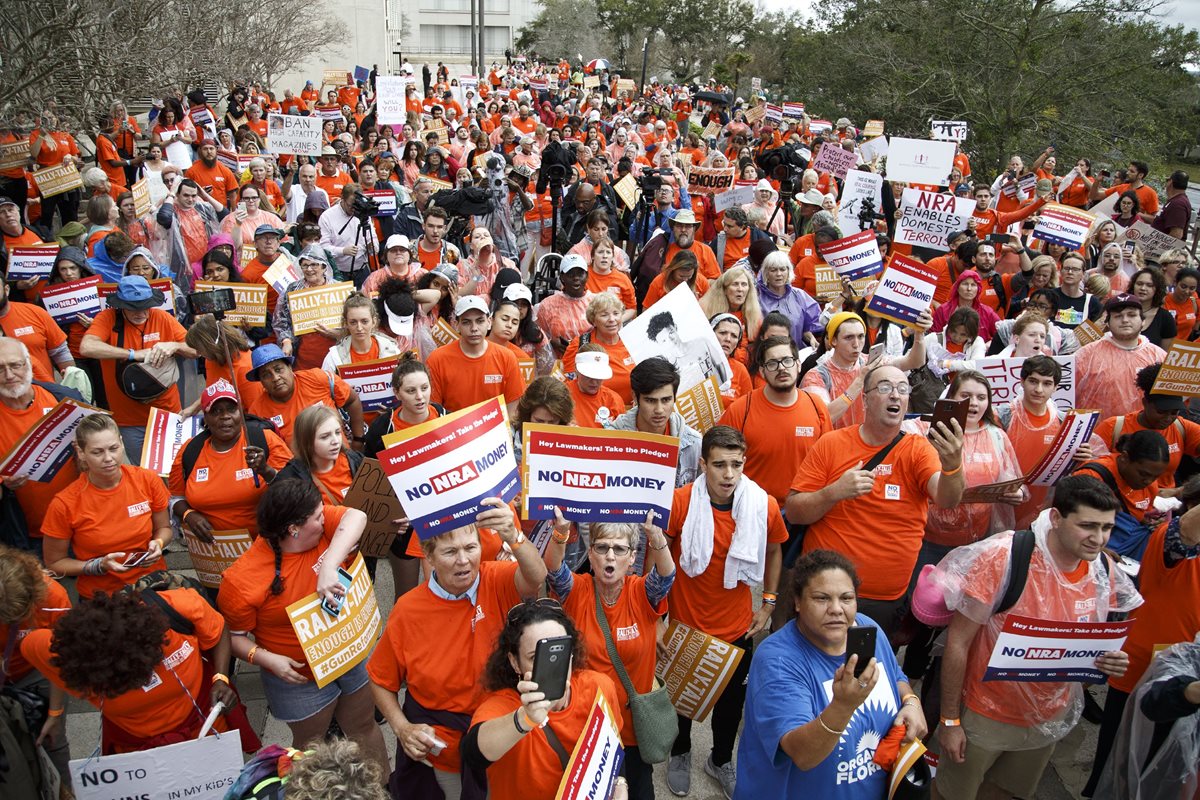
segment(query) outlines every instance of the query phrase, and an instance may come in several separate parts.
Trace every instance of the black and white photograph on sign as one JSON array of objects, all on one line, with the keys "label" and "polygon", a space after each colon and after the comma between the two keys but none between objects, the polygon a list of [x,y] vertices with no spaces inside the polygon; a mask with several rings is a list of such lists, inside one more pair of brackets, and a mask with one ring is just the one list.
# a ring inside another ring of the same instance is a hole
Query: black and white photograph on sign
[{"label": "black and white photograph on sign", "polygon": [[665,358],[676,366],[680,374],[679,392],[685,391],[713,375],[724,388],[729,384],[732,374],[729,364],[690,287],[685,284],[681,284],[620,330],[620,336],[636,364],[657,355]]}]

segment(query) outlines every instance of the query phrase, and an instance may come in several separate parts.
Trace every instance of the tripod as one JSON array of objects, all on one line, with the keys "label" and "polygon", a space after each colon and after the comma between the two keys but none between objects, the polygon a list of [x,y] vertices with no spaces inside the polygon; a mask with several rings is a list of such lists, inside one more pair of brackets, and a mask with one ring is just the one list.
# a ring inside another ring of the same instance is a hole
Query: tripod
[{"label": "tripod", "polygon": [[356,214],[346,221],[338,232],[340,236],[351,223],[357,221],[358,225],[355,234],[354,245],[357,250],[360,239],[365,242],[364,249],[366,258],[363,265],[367,267],[366,273],[359,279],[361,268],[353,268],[358,256],[357,252],[351,259],[351,269],[348,274],[357,289],[361,288],[367,276],[379,268],[378,257],[375,247],[372,222],[369,216]]}]

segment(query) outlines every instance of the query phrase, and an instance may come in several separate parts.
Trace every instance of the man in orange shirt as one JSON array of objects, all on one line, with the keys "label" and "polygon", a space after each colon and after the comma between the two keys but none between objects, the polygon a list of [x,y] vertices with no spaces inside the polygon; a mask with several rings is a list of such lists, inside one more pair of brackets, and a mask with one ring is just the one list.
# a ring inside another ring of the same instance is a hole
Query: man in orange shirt
[{"label": "man in orange shirt", "polygon": [[1160,205],[1158,195],[1154,189],[1145,183],[1145,179],[1148,175],[1149,167],[1146,162],[1134,160],[1129,162],[1126,174],[1127,178],[1126,182],[1105,189],[1099,180],[1093,181],[1088,198],[1094,203],[1114,194],[1120,194],[1131,189],[1137,194],[1140,205],[1140,210],[1139,214],[1143,221],[1149,223],[1153,221],[1159,210]]},{"label": "man in orange shirt", "polygon": [[531,115],[530,106],[526,103],[521,103],[518,108],[518,116],[512,120],[512,125],[523,134],[532,134],[535,130],[539,120]]},{"label": "man in orange shirt", "polygon": [[14,247],[25,247],[43,244],[42,239],[32,230],[26,227],[22,221],[20,204],[8,196],[0,196],[0,231],[3,235],[3,243],[10,253]]},{"label": "man in orange shirt", "polygon": [[669,264],[675,255],[682,250],[688,250],[696,256],[699,266],[699,271],[706,279],[713,280],[721,276],[722,270],[712,249],[706,244],[696,241],[696,235],[700,224],[692,210],[687,207],[677,211],[669,223],[673,241],[668,247],[663,260],[663,264]]},{"label": "man in orange shirt", "polygon": [[729,269],[734,263],[748,255],[751,242],[761,240],[770,240],[770,235],[750,224],[745,210],[736,206],[726,210],[721,223],[723,229],[709,245],[722,272]]},{"label": "man in orange shirt", "polygon": [[300,115],[308,115],[308,108],[306,102],[302,97],[297,97],[291,89],[285,90],[284,100],[280,105],[280,111],[284,114],[290,114],[294,113]]},{"label": "man in orange shirt", "polygon": [[343,186],[352,182],[351,176],[340,167],[340,159],[336,150],[329,145],[325,145],[322,149],[319,160],[320,166],[316,180],[317,187],[323,189],[330,200],[341,197],[341,190]]},{"label": "man in orange shirt", "polygon": [[491,314],[487,302],[478,295],[463,295],[455,305],[455,326],[460,336],[458,340],[434,349],[426,361],[431,385],[431,402],[443,405],[450,411],[456,411],[499,396],[504,398],[510,414],[515,413],[516,405],[525,390],[525,385],[516,356],[508,349],[486,339],[491,321]]},{"label": "man in orange shirt", "polygon": [[974,193],[976,208],[968,224],[978,239],[982,240],[989,234],[1006,232],[1013,223],[1021,221],[1032,215],[1047,202],[1045,197],[1039,197],[1021,206],[1018,210],[1010,212],[1000,212],[990,207],[992,196],[991,188],[985,184],[981,183],[975,186]]},{"label": "man in orange shirt", "polygon": [[[910,578],[921,548],[930,501],[945,509],[959,504],[964,488],[962,469],[963,432],[957,421],[930,431],[929,438],[904,434],[900,428],[906,414],[911,387],[904,372],[891,364],[869,368],[864,379],[865,421],[859,425],[838,429],[822,437],[811,449],[793,480],[785,508],[790,523],[809,526],[804,541],[804,552],[827,548],[844,554],[854,562],[862,580],[858,601],[859,611],[875,620],[890,638],[898,632]],[[887,520],[887,526],[872,525],[870,520]]]},{"label": "man in orange shirt", "polygon": [[[75,138],[68,133],[59,129],[56,117],[48,111],[42,114],[41,126],[30,133],[30,157],[34,160],[36,169],[70,163],[80,170],[84,165]],[[53,230],[55,210],[59,213],[61,224],[77,220],[80,200],[80,189],[73,190],[42,198],[40,217],[42,225],[48,230]]]},{"label": "man in orange shirt", "polygon": [[185,172],[186,177],[191,178],[215,200],[226,208],[230,207],[229,199],[238,187],[238,180],[231,170],[217,159],[216,143],[210,139],[205,139],[198,148],[198,159]]},{"label": "man in orange shirt", "polygon": [[457,247],[443,238],[449,226],[449,214],[443,209],[436,206],[428,206],[422,222],[422,232],[417,239],[417,257],[422,268],[429,272],[434,271],[441,263],[457,264],[461,256]]},{"label": "man in orange shirt", "polygon": [[65,333],[42,306],[18,302],[10,302],[8,280],[3,278],[0,282],[0,339],[14,339],[20,341],[27,347],[33,368],[33,376],[36,380],[50,382],[54,380],[54,367],[63,373],[76,366],[68,347]]},{"label": "man in orange shirt", "polygon": [[604,423],[612,421],[625,412],[625,404],[617,393],[602,384],[612,378],[613,374],[608,354],[601,345],[590,342],[580,347],[575,358],[575,378],[566,383],[574,402],[576,426],[588,428],[604,428]]},{"label": "man in orange shirt", "polygon": [[328,374],[317,368],[294,371],[291,366],[294,360],[275,344],[264,344],[252,350],[252,369],[246,374],[247,380],[261,382],[264,393],[248,407],[247,412],[272,421],[285,443],[292,441],[292,426],[300,412],[310,406],[320,404],[328,406],[348,418],[353,449],[360,450],[365,440],[366,428],[361,401],[357,393],[340,377]]}]

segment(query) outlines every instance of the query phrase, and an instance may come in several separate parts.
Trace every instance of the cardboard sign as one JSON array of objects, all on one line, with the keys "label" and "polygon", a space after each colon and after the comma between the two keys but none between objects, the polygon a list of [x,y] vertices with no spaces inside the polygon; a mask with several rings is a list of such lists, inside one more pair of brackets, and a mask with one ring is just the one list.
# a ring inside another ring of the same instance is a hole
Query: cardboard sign
[{"label": "cardboard sign", "polygon": [[827,172],[839,178],[845,178],[847,172],[855,167],[858,162],[858,154],[852,150],[846,150],[841,147],[828,142],[821,148],[810,167],[818,172]]},{"label": "cardboard sign", "polygon": [[59,245],[53,244],[46,246],[28,246],[12,248],[10,255],[7,273],[8,280],[17,280],[33,278],[47,278],[50,274],[56,261],[59,250]]},{"label": "cardboard sign", "polygon": [[838,226],[843,231],[863,230],[859,216],[868,204],[876,214],[881,213],[882,205],[882,191],[883,177],[876,173],[854,170],[846,174],[838,206]]},{"label": "cardboard sign", "polygon": [[735,188],[715,195],[713,200],[714,208],[717,213],[722,213],[735,206],[745,205],[754,202],[755,185],[748,185]]},{"label": "cardboard sign", "polygon": [[174,800],[185,797],[189,800],[221,800],[237,779],[243,767],[240,738],[237,731],[135,752],[70,760],[69,765],[75,796],[80,800],[115,800],[119,798],[138,798],[142,800]]},{"label": "cardboard sign", "polygon": [[964,121],[933,120],[931,123],[931,138],[935,140],[943,140],[947,141],[960,142],[964,141],[968,133],[968,123]]},{"label": "cardboard sign", "polygon": [[368,516],[367,524],[359,544],[359,552],[366,557],[386,557],[393,541],[398,533],[396,524],[392,521],[405,517],[404,510],[378,460],[367,457],[362,463],[343,501],[344,506],[360,509]]},{"label": "cardboard sign", "polygon": [[582,84],[584,89],[595,89],[600,87],[600,76],[596,75],[585,75]]},{"label": "cardboard sign", "polygon": [[131,185],[130,189],[135,205],[135,214],[139,219],[148,216],[153,209],[153,205],[151,197],[147,178],[142,178]]},{"label": "cardboard sign", "polygon": [[880,136],[884,133],[885,124],[885,120],[868,120],[863,129],[862,133],[868,139]]},{"label": "cardboard sign", "polygon": [[268,269],[264,271],[262,278],[269,285],[276,290],[277,294],[283,294],[289,285],[301,279],[302,275],[297,264],[293,263],[287,255],[282,253]]},{"label": "cardboard sign", "polygon": [[264,327],[268,313],[268,289],[267,285],[238,282],[216,282],[196,281],[195,291],[200,292],[223,288],[231,289],[234,293],[236,305],[235,309],[225,312],[225,320],[234,325],[248,325],[254,327]]},{"label": "cardboard sign", "polygon": [[289,115],[270,113],[268,117],[267,149],[274,154],[292,154],[319,157],[322,149],[322,119],[310,116]]},{"label": "cardboard sign", "polygon": [[939,276],[938,272],[921,262],[894,252],[867,306],[869,312],[905,325],[914,326],[921,313],[929,309]]},{"label": "cardboard sign", "polygon": [[1039,619],[1009,614],[994,646],[982,680],[1103,683],[1108,677],[1094,666],[1096,658],[1108,652],[1121,650],[1132,624],[1131,620],[1116,622],[1077,622]]},{"label": "cardboard sign", "polygon": [[715,376],[709,376],[705,380],[678,394],[676,398],[676,408],[689,426],[703,434],[716,425],[724,410],[720,389]]},{"label": "cardboard sign", "polygon": [[556,795],[556,800],[595,800],[612,797],[624,758],[620,734],[621,714],[615,713],[603,694],[598,693],[590,713],[566,767]]},{"label": "cardboard sign", "polygon": [[386,358],[350,364],[341,364],[336,367],[337,374],[358,394],[364,411],[372,412],[390,409],[394,404],[394,397],[391,384],[391,375],[399,360],[398,355]]},{"label": "cardboard sign", "polygon": [[1200,342],[1190,342],[1179,339],[1175,339],[1163,362],[1157,378],[1152,388],[1151,394],[1190,397],[1200,395]]},{"label": "cardboard sign", "polygon": [[387,448],[379,454],[379,460],[419,537],[423,540],[471,523],[482,509],[482,499],[498,497],[507,502],[516,496],[520,488],[519,473],[513,452],[504,400],[502,396],[384,437]]},{"label": "cardboard sign", "polygon": [[759,122],[765,118],[766,114],[766,105],[755,105],[747,110],[745,113],[745,118],[746,122],[752,125]]},{"label": "cardboard sign", "polygon": [[818,245],[818,252],[839,276],[848,278],[852,281],[877,275],[882,269],[883,265],[874,230],[866,230],[825,244]]},{"label": "cardboard sign", "polygon": [[190,533],[183,535],[198,580],[207,588],[218,589],[221,585],[223,572],[251,547],[252,539],[248,531],[244,529],[225,531],[212,531],[213,542],[205,542]]},{"label": "cardboard sign", "polygon": [[947,241],[950,234],[967,228],[968,221],[972,218],[977,203],[971,198],[962,198],[946,193],[936,193],[905,187],[902,197],[901,209],[902,215],[896,227],[896,242],[944,252],[950,250]]},{"label": "cardboard sign", "polygon": [[[159,289],[163,294],[163,300],[158,308],[173,316],[175,315],[175,305],[174,298],[175,288],[173,282],[168,278],[151,279],[149,283],[152,289]],[[114,283],[101,283],[96,286],[100,305],[102,310],[107,308],[106,297],[116,293],[118,284]]]},{"label": "cardboard sign", "polygon": [[672,619],[664,636],[667,655],[657,661],[656,674],[667,687],[673,703],[678,713],[695,721],[703,721],[725,689],[744,653],[742,649]]},{"label": "cardboard sign", "polygon": [[1063,421],[1059,431],[1044,457],[1025,477],[1025,483],[1034,486],[1052,486],[1075,466],[1073,459],[1079,448],[1088,441],[1100,416],[1099,411],[1084,411],[1068,413]]},{"label": "cardboard sign", "polygon": [[708,167],[692,166],[688,178],[688,193],[694,195],[714,195],[727,191],[733,187],[736,171],[734,167]]},{"label": "cardboard sign", "polygon": [[396,215],[398,206],[396,192],[390,189],[366,189],[361,192],[379,204],[379,210],[372,215],[376,217],[392,217]]},{"label": "cardboard sign", "polygon": [[[976,369],[987,377],[992,388],[992,404],[1019,402],[1021,397],[1020,370],[1025,358],[1017,357],[989,357],[975,360]],[[1049,356],[1059,363],[1062,368],[1062,379],[1052,395],[1052,400],[1061,413],[1068,414],[1075,409],[1074,355]]]},{"label": "cardboard sign", "polygon": [[92,317],[102,309],[97,288],[101,280],[101,276],[92,276],[67,283],[47,285],[41,292],[41,302],[56,323],[62,324],[73,321],[76,315],[81,314]]},{"label": "cardboard sign", "polygon": [[887,162],[887,180],[895,182],[903,182],[939,186],[948,185],[950,172],[953,168],[955,149],[955,142],[912,139],[894,136],[890,138]]},{"label": "cardboard sign", "polygon": [[652,512],[658,527],[668,525],[679,453],[679,440],[674,437],[630,431],[607,430],[525,423],[522,427],[524,445],[522,515],[525,519],[553,519],[556,505],[565,518],[579,522],[641,522]]},{"label": "cardboard sign", "polygon": [[1073,250],[1080,248],[1096,218],[1087,211],[1055,203],[1051,203],[1042,207],[1038,212],[1039,218],[1032,234],[1032,237],[1049,243],[1061,245]]},{"label": "cardboard sign", "polygon": [[1179,248],[1183,246],[1183,241],[1153,228],[1145,222],[1139,219],[1126,229],[1120,241],[1132,241],[1139,244],[1145,257],[1155,262],[1161,254],[1169,249]]},{"label": "cardboard sign", "polygon": [[960,503],[997,503],[1002,501],[1004,497],[1021,488],[1025,483],[1024,475],[1010,480],[987,484],[965,487]]},{"label": "cardboard sign", "polygon": [[0,144],[0,170],[7,170],[25,167],[30,160],[30,143],[28,139],[23,139],[19,141]]},{"label": "cardboard sign", "polygon": [[889,139],[885,136],[880,136],[862,143],[858,146],[859,152],[864,162],[869,164],[880,158],[886,158],[889,151]]},{"label": "cardboard sign", "polygon": [[83,418],[92,414],[109,412],[64,397],[32,427],[24,435],[0,461],[0,478],[26,476],[29,480],[42,483],[49,483],[74,455],[72,447],[75,429]]},{"label": "cardboard sign", "polygon": [[436,323],[430,329],[431,337],[437,346],[443,346],[450,344],[459,340],[460,335],[447,320],[443,318],[439,318]]},{"label": "cardboard sign", "polygon": [[74,164],[69,161],[58,165],[36,170],[31,174],[36,187],[43,198],[47,198],[82,188],[81,176]]},{"label": "cardboard sign", "polygon": [[340,613],[335,618],[321,607],[321,601],[316,592],[286,607],[288,616],[318,688],[322,688],[345,673],[368,657],[378,636],[381,625],[381,617],[372,583],[362,555],[357,554],[348,570],[353,579],[346,593]]},{"label": "cardboard sign", "polygon": [[178,414],[152,406],[146,427],[142,453],[139,460],[140,466],[164,477],[168,476],[178,451],[201,430],[202,415],[195,415],[185,418]]},{"label": "cardboard sign", "polygon": [[322,77],[322,86],[327,86],[339,87],[344,86],[350,83],[350,71],[334,69],[324,69]]},{"label": "cardboard sign", "polygon": [[293,332],[297,336],[317,330],[318,326],[323,326],[329,329],[337,328],[341,321],[343,306],[347,297],[354,291],[354,283],[346,281],[287,292],[287,301],[291,312]]},{"label": "cardboard sign", "polygon": [[719,122],[713,121],[707,124],[702,132],[702,136],[705,140],[712,139],[716,139],[720,137],[723,127]]},{"label": "cardboard sign", "polygon": [[632,79],[626,79],[622,78],[617,80],[616,83],[618,95],[624,93],[632,95],[636,94],[637,90],[637,83]]}]

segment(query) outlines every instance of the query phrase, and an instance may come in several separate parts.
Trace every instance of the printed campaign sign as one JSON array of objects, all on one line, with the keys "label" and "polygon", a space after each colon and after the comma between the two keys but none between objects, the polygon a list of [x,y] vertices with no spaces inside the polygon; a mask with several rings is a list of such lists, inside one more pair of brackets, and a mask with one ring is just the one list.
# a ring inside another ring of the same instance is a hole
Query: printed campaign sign
[{"label": "printed campaign sign", "polygon": [[77,314],[84,314],[90,317],[102,310],[97,287],[102,280],[100,276],[92,276],[66,283],[49,285],[42,289],[41,298],[43,305],[54,320],[60,324],[71,321]]},{"label": "printed campaign sign", "polygon": [[839,201],[838,212],[838,224],[841,230],[848,231],[862,228],[859,216],[868,202],[877,214],[881,211],[883,177],[876,173],[854,170],[846,174]]},{"label": "printed campaign sign", "polygon": [[828,172],[839,178],[845,178],[847,173],[858,164],[858,154],[852,150],[846,150],[839,146],[827,144],[821,147],[817,155],[809,166],[818,172]]},{"label": "printed campaign sign", "polygon": [[565,518],[580,522],[640,522],[652,511],[659,528],[668,525],[679,453],[679,440],[674,437],[630,431],[607,430],[525,423],[522,427],[524,446],[522,516],[527,519],[552,519],[556,505]]},{"label": "printed campaign sign", "polygon": [[754,202],[755,185],[751,184],[744,186],[740,186],[715,195],[713,201],[714,208],[717,213],[722,213],[735,206],[745,205]]},{"label": "printed campaign sign", "polygon": [[520,488],[518,466],[514,457],[504,400],[502,396],[384,437],[386,449],[379,454],[379,460],[419,537],[426,539],[471,523],[482,509],[482,499],[498,497],[507,502],[516,496]]},{"label": "printed campaign sign", "polygon": [[717,424],[724,410],[723,397],[715,376],[710,375],[705,380],[678,394],[676,398],[676,408],[689,426],[703,434]]},{"label": "printed campaign sign", "polygon": [[324,69],[322,79],[322,85],[337,87],[350,84],[350,75],[349,71],[336,69]]},{"label": "printed campaign sign", "polygon": [[896,243],[918,246],[923,248],[945,252],[949,250],[948,241],[949,234],[966,229],[976,207],[975,201],[970,198],[962,198],[946,193],[935,193],[906,187],[902,194],[901,209],[902,215],[896,230]]},{"label": "printed campaign sign", "polygon": [[596,800],[612,797],[624,758],[620,735],[621,715],[614,712],[609,700],[601,693],[597,693],[596,699],[566,767],[556,795],[556,800]]},{"label": "printed campaign sign", "polygon": [[1078,449],[1088,441],[1100,416],[1098,411],[1081,410],[1070,413],[1065,416],[1059,431],[1044,457],[1025,477],[1025,483],[1035,486],[1052,486],[1075,466],[1073,460]]},{"label": "printed campaign sign", "polygon": [[776,122],[782,121],[783,116],[783,111],[782,106],[768,103],[764,106],[766,118]]},{"label": "printed campaign sign", "polygon": [[164,477],[169,475],[174,460],[179,450],[201,430],[202,415],[196,415],[185,418],[178,414],[156,407],[151,407],[145,433],[143,448],[140,458],[140,466]]},{"label": "printed campaign sign", "polygon": [[221,585],[223,572],[251,547],[252,539],[248,531],[244,529],[225,531],[212,531],[213,542],[205,542],[190,533],[183,536],[198,580],[207,588],[216,589]]},{"label": "printed campaign sign", "polygon": [[346,281],[288,292],[287,300],[292,317],[293,331],[297,336],[317,330],[319,325],[330,329],[337,328],[341,320],[343,305],[346,299],[355,290],[352,282]]},{"label": "printed campaign sign", "polygon": [[899,181],[926,185],[947,186],[952,168],[956,145],[951,141],[935,141],[915,139],[894,136],[890,138],[887,160],[887,180],[894,182]]},{"label": "printed campaign sign", "polygon": [[135,752],[76,759],[68,762],[74,791],[77,800],[113,800],[117,798],[137,798],[141,800],[175,800],[182,797],[191,800],[221,800],[237,780],[243,765],[240,737],[236,731]]},{"label": "printed campaign sign", "polygon": [[238,282],[216,282],[196,281],[195,292],[202,292],[225,288],[231,289],[234,293],[236,308],[225,313],[225,320],[235,325],[244,324],[261,328],[265,323],[268,312],[268,289],[267,285]]},{"label": "printed campaign sign", "polygon": [[373,647],[381,626],[381,617],[372,583],[362,555],[357,554],[348,570],[353,579],[346,593],[340,613],[335,618],[322,608],[320,598],[315,592],[287,607],[288,616],[318,688],[324,687],[367,658]]},{"label": "printed campaign sign", "polygon": [[656,675],[667,688],[674,706],[679,714],[695,721],[703,721],[723,692],[744,654],[742,649],[690,627],[672,619],[664,636],[664,645],[668,654],[657,661]]},{"label": "printed campaign sign", "polygon": [[41,246],[14,247],[11,251],[8,265],[7,276],[9,280],[14,280],[34,278],[45,278],[49,276],[57,257],[59,250],[57,245]]},{"label": "printed campaign sign", "polygon": [[848,278],[852,281],[879,274],[883,266],[882,257],[879,250],[874,230],[865,230],[852,235],[818,246],[819,253],[838,275]]},{"label": "printed campaign sign", "polygon": [[809,130],[814,136],[832,130],[833,124],[831,121],[822,119],[811,119],[809,123]]},{"label": "printed campaign sign", "polygon": [[407,118],[406,95],[406,88],[410,82],[407,78],[396,76],[390,76],[378,75],[376,81],[376,108],[378,125],[394,125],[406,123]]},{"label": "printed campaign sign", "polygon": [[782,105],[782,112],[783,118],[800,121],[803,117],[805,112],[805,104],[798,102],[784,102]]},{"label": "printed campaign sign", "polygon": [[58,165],[37,170],[32,173],[32,177],[37,189],[44,199],[68,192],[82,187],[81,176],[74,164],[69,161]]},{"label": "printed campaign sign", "polygon": [[1080,347],[1084,346],[1103,337],[1105,330],[1105,323],[1101,320],[1086,320],[1074,328],[1074,333],[1078,342]]},{"label": "printed campaign sign", "polygon": [[885,120],[868,120],[863,129],[862,134],[868,139],[880,136],[884,133],[885,124]]},{"label": "printed campaign sign", "polygon": [[1182,241],[1168,234],[1154,229],[1147,223],[1139,219],[1127,228],[1120,240],[1137,242],[1141,247],[1144,255],[1149,260],[1156,261],[1161,254],[1167,250],[1182,247]]},{"label": "printed campaign sign", "polygon": [[880,136],[873,139],[863,142],[858,146],[859,152],[864,163],[870,163],[879,158],[886,158],[889,151],[889,142],[887,136]]},{"label": "printed campaign sign", "polygon": [[968,123],[965,121],[932,120],[931,125],[931,138],[937,140],[944,140],[956,142],[960,142],[964,141],[968,133]]},{"label": "printed campaign sign", "polygon": [[689,172],[688,181],[688,193],[692,195],[714,195],[727,191],[733,187],[736,172],[734,167],[705,167],[693,166]]},{"label": "printed campaign sign", "polygon": [[1191,397],[1200,395],[1200,343],[1175,339],[1162,364],[1162,367],[1152,388],[1151,394]]},{"label": "printed campaign sign", "polygon": [[29,139],[24,139],[14,142],[0,144],[0,170],[23,168],[29,161],[30,145]]},{"label": "printed campaign sign", "polygon": [[367,524],[359,544],[359,552],[368,557],[386,557],[398,532],[397,526],[394,521],[405,516],[403,509],[385,473],[376,459],[366,458],[362,463],[343,501],[344,506],[359,509],[367,515]]},{"label": "printed campaign sign", "polygon": [[443,346],[458,341],[460,337],[459,334],[447,320],[443,318],[439,318],[430,329],[431,337],[437,346]]},{"label": "printed campaign sign", "polygon": [[284,293],[290,284],[301,279],[302,275],[297,265],[285,254],[281,254],[263,274],[263,280],[279,293]]},{"label": "printed campaign sign", "polygon": [[[987,377],[992,388],[992,405],[1018,402],[1022,394],[1020,383],[1020,370],[1025,358],[1019,357],[990,357],[975,360],[976,369]],[[1062,379],[1052,395],[1052,400],[1061,413],[1068,414],[1075,408],[1074,355],[1055,355],[1050,357],[1059,363],[1062,369]]]},{"label": "printed campaign sign", "polygon": [[914,325],[921,313],[929,308],[939,276],[938,272],[921,262],[894,252],[867,306],[869,312],[905,325]]},{"label": "printed campaign sign", "polygon": [[267,149],[274,154],[290,154],[320,157],[322,146],[322,120],[311,116],[288,115],[271,113],[268,117]]},{"label": "printed campaign sign", "polygon": [[0,478],[24,476],[33,481],[49,483],[74,454],[72,446],[75,429],[83,418],[92,414],[109,412],[64,397],[33,426],[26,433],[0,461]]},{"label": "printed campaign sign", "polygon": [[353,79],[355,83],[360,81],[365,82],[369,79],[369,75],[370,71],[366,66],[356,65],[353,72]]},{"label": "printed campaign sign", "polygon": [[1039,218],[1032,234],[1034,238],[1053,244],[1061,245],[1073,250],[1081,246],[1096,218],[1087,211],[1055,203],[1051,203],[1042,207],[1038,212]]},{"label": "printed campaign sign", "polygon": [[[175,288],[173,282],[166,278],[151,279],[149,283],[152,289],[157,289],[163,293],[163,300],[158,308],[174,316],[175,312],[175,305],[174,300]],[[106,297],[116,293],[118,284],[114,283],[99,283],[96,288],[100,304],[102,310],[107,308]]]},{"label": "printed campaign sign", "polygon": [[518,366],[522,374],[522,378],[527,385],[535,379],[536,375],[536,362],[534,358],[530,357],[518,357]]},{"label": "printed campaign sign", "polygon": [[1103,683],[1108,679],[1095,665],[1096,658],[1108,652],[1121,650],[1133,621],[1129,620],[1118,622],[1079,622],[1039,619],[1010,614],[1006,617],[1004,626],[995,644],[982,680]]},{"label": "printed campaign sign", "polygon": [[335,106],[329,107],[324,107],[318,106],[314,108],[314,115],[323,121],[330,120],[336,121],[345,119],[339,107]]},{"label": "printed campaign sign", "polygon": [[391,383],[391,374],[398,362],[398,356],[363,362],[337,365],[336,370],[340,377],[354,389],[360,398],[364,411],[372,412],[390,409],[394,402]]},{"label": "printed campaign sign", "polygon": [[240,263],[244,265],[250,263],[256,259],[258,254],[256,246],[251,242],[242,244],[239,251]]},{"label": "printed campaign sign", "polygon": [[143,178],[133,183],[130,189],[135,205],[135,214],[138,218],[142,218],[150,214],[153,209],[153,205],[150,193],[148,178]]},{"label": "printed campaign sign", "polygon": [[379,210],[372,216],[381,217],[394,217],[397,211],[397,197],[394,190],[389,189],[366,189],[361,192],[379,204]]}]

